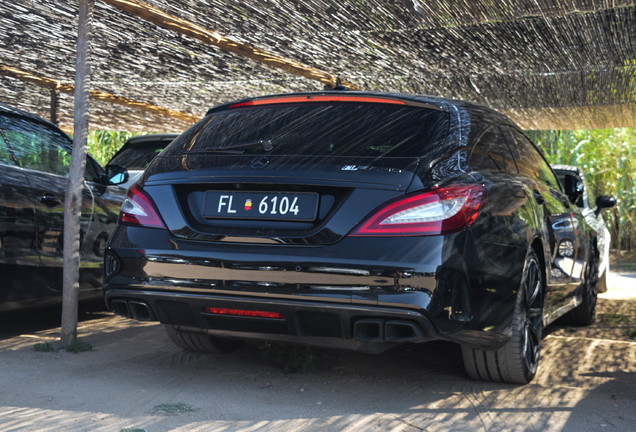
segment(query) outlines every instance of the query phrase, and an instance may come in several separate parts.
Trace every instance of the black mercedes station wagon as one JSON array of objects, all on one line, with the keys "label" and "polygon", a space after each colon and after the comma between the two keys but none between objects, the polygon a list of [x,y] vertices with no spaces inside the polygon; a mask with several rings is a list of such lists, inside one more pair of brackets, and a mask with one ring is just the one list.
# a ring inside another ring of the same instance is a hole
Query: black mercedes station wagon
[{"label": "black mercedes station wagon", "polygon": [[235,349],[244,339],[263,340],[377,352],[405,343],[418,343],[439,339],[461,344],[466,371],[472,378],[518,383],[531,382],[538,368],[543,327],[568,312],[573,322],[584,324],[594,321],[598,277],[595,235],[576,206],[569,202],[551,168],[532,142],[507,117],[482,106],[440,98],[378,93],[335,91],[258,97],[211,107],[204,119],[178,137],[149,166],[138,183],[130,188],[115,230],[106,247],[103,291],[108,307],[117,314],[140,320],[159,320],[174,343],[187,350]]}]

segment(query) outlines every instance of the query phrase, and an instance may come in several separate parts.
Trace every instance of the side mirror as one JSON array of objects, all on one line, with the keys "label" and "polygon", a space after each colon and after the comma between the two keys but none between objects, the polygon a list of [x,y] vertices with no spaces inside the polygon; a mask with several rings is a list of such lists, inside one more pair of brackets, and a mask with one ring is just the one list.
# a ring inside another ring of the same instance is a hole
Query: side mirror
[{"label": "side mirror", "polygon": [[109,183],[109,184],[116,185],[123,184],[128,180],[129,176],[127,169],[122,166],[118,165],[109,165],[105,167],[106,173],[106,177]]},{"label": "side mirror", "polygon": [[605,208],[610,208],[616,205],[616,203],[617,203],[615,198],[611,196],[603,195],[605,196],[600,196],[596,198],[596,204],[597,208],[595,212],[598,215]]}]

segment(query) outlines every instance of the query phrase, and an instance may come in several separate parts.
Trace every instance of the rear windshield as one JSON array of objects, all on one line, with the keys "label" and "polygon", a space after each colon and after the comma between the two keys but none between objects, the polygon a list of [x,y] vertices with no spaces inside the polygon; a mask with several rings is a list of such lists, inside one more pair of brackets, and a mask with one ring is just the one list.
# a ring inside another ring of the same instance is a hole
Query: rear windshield
[{"label": "rear windshield", "polygon": [[255,154],[346,156],[361,156],[416,157],[425,154],[428,148],[448,133],[448,120],[445,112],[427,108],[381,104],[349,103],[312,103],[284,104],[232,109],[209,115],[175,141],[162,156],[172,156],[184,153]]},{"label": "rear windshield", "polygon": [[109,161],[108,165],[119,165],[124,167],[129,170],[144,170],[155,156],[161,152],[169,143],[169,141],[165,140],[158,142],[144,143],[139,145],[131,146],[125,146]]}]

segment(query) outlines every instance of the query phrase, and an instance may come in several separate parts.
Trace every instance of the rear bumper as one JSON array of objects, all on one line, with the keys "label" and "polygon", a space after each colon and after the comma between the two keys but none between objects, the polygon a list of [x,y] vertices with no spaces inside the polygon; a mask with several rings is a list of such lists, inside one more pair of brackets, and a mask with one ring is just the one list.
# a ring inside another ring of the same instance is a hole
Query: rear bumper
[{"label": "rear bumper", "polygon": [[[428,319],[420,313],[404,309],[375,307],[324,302],[317,302],[274,299],[237,298],[231,296],[157,292],[153,291],[111,289],[106,291],[105,299],[111,310],[117,314],[140,320],[157,320],[164,324],[175,326],[182,330],[208,333],[217,336],[307,344],[315,346],[350,349],[369,352],[380,352],[397,343],[412,342],[416,343],[440,338],[437,331]],[[203,312],[208,307],[277,312],[282,318],[258,318],[239,316],[216,315]]]},{"label": "rear bumper", "polygon": [[[441,339],[486,349],[499,347],[508,340],[515,282],[511,282],[511,250],[486,251],[479,255],[465,253],[475,249],[465,232],[444,237],[404,238],[381,241],[365,238],[348,238],[326,247],[262,245],[177,240],[164,231],[123,228],[119,226],[107,248],[103,291],[108,307],[116,313],[136,319],[155,320],[190,331],[204,332],[218,336],[286,342],[377,352],[399,343]],[[285,319],[214,316],[203,311],[210,307],[279,312]],[[133,246],[138,235],[144,235],[144,243],[155,248],[139,249]],[[484,268],[496,268],[501,274],[485,273]],[[486,266],[481,260],[481,255],[496,264]],[[119,263],[113,268],[109,263],[109,256]]]},{"label": "rear bumper", "polygon": [[[401,343],[419,343],[434,340],[444,340],[489,349],[496,348],[505,343],[508,337],[505,333],[473,329],[474,321],[453,320],[447,309],[435,316],[429,311],[436,308],[431,304],[431,294],[423,292],[395,293],[391,295],[391,302],[380,305],[376,302],[359,302],[345,301],[342,296],[293,296],[265,295],[260,297],[252,295],[194,293],[185,288],[173,287],[168,291],[144,289],[141,285],[136,289],[110,287],[107,283],[104,289],[104,297],[109,309],[118,315],[142,321],[158,321],[185,331],[205,333],[222,337],[283,342],[377,353]],[[206,308],[221,308],[278,313],[283,318],[259,318],[240,316],[217,315],[205,312]]]}]

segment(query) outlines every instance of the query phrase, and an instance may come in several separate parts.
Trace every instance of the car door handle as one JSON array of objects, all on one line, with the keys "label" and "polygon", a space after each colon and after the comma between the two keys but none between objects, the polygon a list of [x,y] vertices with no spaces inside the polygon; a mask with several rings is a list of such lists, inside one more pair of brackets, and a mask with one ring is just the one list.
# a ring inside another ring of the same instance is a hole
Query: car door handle
[{"label": "car door handle", "polygon": [[39,196],[39,201],[48,207],[54,207],[58,206],[62,203],[61,202],[58,198],[53,195],[47,194],[44,195],[40,197]]}]

